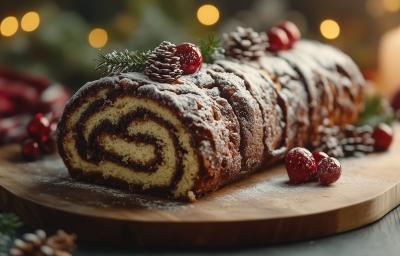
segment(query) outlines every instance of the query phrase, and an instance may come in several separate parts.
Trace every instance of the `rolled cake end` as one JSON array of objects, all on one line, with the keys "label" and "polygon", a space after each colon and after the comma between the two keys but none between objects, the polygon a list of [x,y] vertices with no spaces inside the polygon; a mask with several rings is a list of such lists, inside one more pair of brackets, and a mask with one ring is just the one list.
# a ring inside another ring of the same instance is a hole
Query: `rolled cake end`
[{"label": "rolled cake end", "polygon": [[[187,126],[182,122],[181,117],[173,107],[161,104],[162,100],[141,95],[133,87],[129,90],[114,87],[118,82],[109,83],[103,80],[94,84],[85,86],[67,105],[58,129],[58,144],[60,153],[72,176],[78,179],[104,184],[137,192],[148,191],[153,194],[168,194],[174,198],[183,198],[195,201],[196,194],[205,192],[206,188],[200,184],[196,184],[199,173],[204,164],[209,162],[206,155],[203,162],[196,149],[202,146],[197,144]],[[207,147],[206,141],[201,141],[203,147]]]}]

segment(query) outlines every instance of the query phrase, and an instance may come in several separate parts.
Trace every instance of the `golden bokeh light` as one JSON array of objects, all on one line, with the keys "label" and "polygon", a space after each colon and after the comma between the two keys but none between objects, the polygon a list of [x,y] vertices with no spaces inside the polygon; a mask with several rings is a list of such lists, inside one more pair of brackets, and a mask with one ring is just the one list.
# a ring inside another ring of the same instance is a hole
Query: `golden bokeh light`
[{"label": "golden bokeh light", "polygon": [[332,40],[336,38],[340,35],[340,27],[338,23],[334,20],[330,19],[325,19],[327,20],[323,20],[320,25],[320,31],[323,37]]},{"label": "golden bokeh light", "polygon": [[107,44],[108,40],[108,35],[106,31],[104,29],[100,28],[95,28],[89,32],[88,41],[91,47],[96,48],[101,48],[105,46]]},{"label": "golden bokeh light", "polygon": [[213,5],[209,4],[205,4],[205,5],[200,6],[197,11],[197,17],[200,23],[204,25],[209,26],[213,25],[217,23],[220,17],[220,13],[217,7]]},{"label": "golden bokeh light", "polygon": [[8,16],[1,21],[0,28],[0,34],[4,36],[9,37],[13,35],[17,32],[18,28],[18,21],[16,17],[12,16]]},{"label": "golden bokeh light", "polygon": [[38,13],[33,11],[27,13],[22,17],[21,22],[21,28],[22,30],[27,32],[31,32],[35,30],[39,27],[40,23],[40,17]]},{"label": "golden bokeh light", "polygon": [[383,0],[383,7],[384,7],[386,11],[391,12],[396,12],[400,10],[400,0]]}]

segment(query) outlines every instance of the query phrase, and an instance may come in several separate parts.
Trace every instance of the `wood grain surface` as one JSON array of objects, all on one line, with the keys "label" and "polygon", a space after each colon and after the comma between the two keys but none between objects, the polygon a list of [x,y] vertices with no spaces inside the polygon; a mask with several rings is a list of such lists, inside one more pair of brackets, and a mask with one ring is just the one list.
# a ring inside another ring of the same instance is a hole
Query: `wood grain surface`
[{"label": "wood grain surface", "polygon": [[334,186],[322,187],[315,183],[298,186],[288,185],[283,165],[274,167],[231,185],[193,204],[164,200],[157,198],[125,193],[120,191],[73,181],[69,177],[59,157],[53,156],[31,163],[22,162],[18,156],[18,147],[14,145],[0,148],[0,209],[17,213],[26,223],[34,227],[44,227],[50,231],[61,228],[77,233],[81,240],[106,242],[112,244],[127,244],[151,247],[215,247],[257,245],[314,238],[350,230],[376,221],[400,203],[400,142],[398,138],[391,150],[386,153],[369,155],[363,158],[343,160],[343,176]]}]

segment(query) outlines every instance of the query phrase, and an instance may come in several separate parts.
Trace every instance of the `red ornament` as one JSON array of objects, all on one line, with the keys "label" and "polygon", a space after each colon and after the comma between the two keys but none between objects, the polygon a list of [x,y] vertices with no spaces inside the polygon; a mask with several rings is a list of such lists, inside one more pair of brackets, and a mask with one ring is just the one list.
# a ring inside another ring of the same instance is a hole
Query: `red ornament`
[{"label": "red ornament", "polygon": [[31,120],[28,124],[27,127],[27,131],[30,137],[40,140],[44,137],[48,137],[51,131],[50,128],[50,123],[48,119],[41,113],[37,113]]},{"label": "red ornament", "polygon": [[183,70],[183,74],[188,75],[188,74],[192,74],[198,71],[201,67],[203,62],[202,55],[199,49],[196,45],[189,43],[183,43],[179,45],[178,44],[176,55],[180,57],[181,70],[182,69]]},{"label": "red ornament", "polygon": [[304,148],[297,147],[290,150],[286,157],[285,164],[286,162],[286,167],[290,182],[294,184],[304,183],[308,181],[313,177],[314,177],[317,171],[317,166],[315,162],[314,158],[311,152]]},{"label": "red ornament", "polygon": [[341,165],[339,161],[335,158],[331,157],[329,157],[320,161],[318,165],[318,172],[317,172],[319,183],[322,185],[327,185],[331,184],[335,182],[340,178],[341,174]]},{"label": "red ornament", "polygon": [[281,28],[276,27],[272,27],[267,33],[268,37],[268,44],[269,42],[268,50],[272,52],[276,52],[282,50],[288,49],[290,46],[290,42],[288,37],[285,31]]},{"label": "red ornament", "polygon": [[23,143],[22,148],[22,156],[27,160],[34,160],[40,157],[40,149],[39,145],[35,140],[31,139],[28,139]]},{"label": "red ornament", "polygon": [[293,22],[287,21],[282,21],[276,26],[282,29],[286,34],[289,40],[289,48],[290,48],[301,38],[301,34],[298,28]]},{"label": "red ornament", "polygon": [[319,162],[324,159],[329,157],[325,152],[317,151],[318,152],[314,152],[312,153],[316,163],[318,165]]},{"label": "red ornament", "polygon": [[376,151],[384,151],[388,150],[393,140],[393,131],[391,127],[384,123],[380,123],[374,130],[372,134],[373,139],[375,140],[374,147]]}]

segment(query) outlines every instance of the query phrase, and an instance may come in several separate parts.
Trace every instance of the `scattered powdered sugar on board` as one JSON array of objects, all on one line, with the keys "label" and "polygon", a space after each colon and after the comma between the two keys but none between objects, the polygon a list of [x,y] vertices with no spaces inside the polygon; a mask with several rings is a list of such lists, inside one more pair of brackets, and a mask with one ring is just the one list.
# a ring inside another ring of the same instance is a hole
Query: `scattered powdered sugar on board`
[{"label": "scattered powdered sugar on board", "polygon": [[163,209],[171,211],[181,211],[193,207],[190,203],[175,201],[139,194],[130,193],[126,191],[110,188],[103,186],[78,181],[71,178],[68,173],[62,161],[59,157],[51,156],[39,161],[21,164],[19,169],[24,172],[29,173],[29,179],[32,179],[35,186],[40,193],[59,198],[63,200],[89,206],[105,208],[147,209]]},{"label": "scattered powdered sugar on board", "polygon": [[279,174],[271,177],[271,178],[259,181],[251,185],[240,187],[235,187],[234,189],[230,189],[229,193],[224,193],[220,196],[219,200],[232,202],[233,201],[239,201],[255,199],[262,197],[268,197],[273,195],[274,197],[281,198],[279,195],[285,194],[286,195],[290,194],[291,198],[297,197],[301,198],[301,193],[308,192],[313,192],[319,184],[313,183],[307,183],[300,186],[296,185],[292,185],[288,183],[288,179],[286,174]]}]

